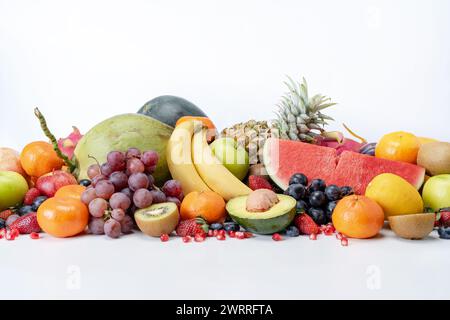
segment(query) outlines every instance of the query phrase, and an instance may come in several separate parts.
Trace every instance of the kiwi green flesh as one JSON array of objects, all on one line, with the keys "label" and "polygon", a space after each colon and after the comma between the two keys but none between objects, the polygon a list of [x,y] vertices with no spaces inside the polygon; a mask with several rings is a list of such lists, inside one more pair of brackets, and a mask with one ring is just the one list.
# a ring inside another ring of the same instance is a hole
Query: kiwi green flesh
[{"label": "kiwi green flesh", "polygon": [[156,204],[146,208],[136,211],[135,215],[139,215],[140,218],[144,220],[156,220],[161,219],[177,210],[177,208],[176,204],[172,203],[163,203],[159,204]]}]

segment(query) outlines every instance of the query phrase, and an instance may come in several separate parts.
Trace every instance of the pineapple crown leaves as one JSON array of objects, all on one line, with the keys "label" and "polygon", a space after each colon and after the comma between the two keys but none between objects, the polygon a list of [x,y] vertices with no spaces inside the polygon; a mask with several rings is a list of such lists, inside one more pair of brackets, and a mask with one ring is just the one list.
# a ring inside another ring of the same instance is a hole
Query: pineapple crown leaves
[{"label": "pineapple crown leaves", "polygon": [[330,98],[319,94],[315,95],[309,99],[308,92],[308,87],[305,78],[302,78],[302,82],[297,83],[287,75],[288,80],[283,82],[288,87],[288,92],[283,95],[278,105],[277,119],[272,122],[279,131],[279,135],[283,138],[287,138],[295,140],[301,139],[302,140],[312,141],[316,135],[312,130],[318,130],[321,134],[324,130],[323,127],[328,124],[327,121],[333,121],[333,118],[322,113],[321,111],[336,104],[332,102]]}]

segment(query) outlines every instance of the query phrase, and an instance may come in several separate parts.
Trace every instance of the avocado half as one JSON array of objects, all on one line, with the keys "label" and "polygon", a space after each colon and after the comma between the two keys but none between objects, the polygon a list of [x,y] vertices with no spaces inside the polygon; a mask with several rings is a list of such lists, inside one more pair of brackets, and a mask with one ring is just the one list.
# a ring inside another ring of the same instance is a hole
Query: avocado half
[{"label": "avocado half", "polygon": [[272,234],[283,230],[292,223],[295,215],[296,200],[290,196],[279,194],[277,195],[280,201],[268,210],[263,212],[251,212],[246,210],[246,203],[248,196],[242,196],[231,199],[226,206],[227,211],[233,220],[249,231],[259,234]]}]

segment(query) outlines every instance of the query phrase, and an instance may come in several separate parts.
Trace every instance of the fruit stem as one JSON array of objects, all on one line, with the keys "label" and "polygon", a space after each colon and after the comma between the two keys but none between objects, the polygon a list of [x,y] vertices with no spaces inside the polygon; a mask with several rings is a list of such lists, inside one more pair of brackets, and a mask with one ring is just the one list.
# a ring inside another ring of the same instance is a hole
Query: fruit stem
[{"label": "fruit stem", "polygon": [[355,133],[350,129],[343,123],[344,128],[353,136],[358,139],[360,139],[362,144],[366,144],[367,142],[367,140],[360,136]]},{"label": "fruit stem", "polygon": [[45,118],[38,108],[34,108],[34,113],[38,119],[40,123],[42,129],[47,138],[50,140],[53,146],[54,151],[57,153],[58,157],[62,159],[69,169],[71,173],[75,171],[76,167],[76,166],[75,162],[71,161],[65,154],[63,154],[58,145],[58,143],[55,137],[50,131],[47,125],[46,119]]}]

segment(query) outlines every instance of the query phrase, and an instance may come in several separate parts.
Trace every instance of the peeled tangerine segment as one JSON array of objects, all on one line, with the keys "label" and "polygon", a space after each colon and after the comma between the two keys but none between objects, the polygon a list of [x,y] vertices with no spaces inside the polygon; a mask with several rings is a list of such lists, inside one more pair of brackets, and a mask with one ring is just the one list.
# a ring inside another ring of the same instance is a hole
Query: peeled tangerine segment
[{"label": "peeled tangerine segment", "polygon": [[147,208],[141,209],[135,212],[134,216],[137,224],[140,230],[147,235],[155,237],[159,237],[163,234],[169,234],[173,232],[178,224],[179,220],[179,213],[177,205],[175,203],[167,202],[163,203],[155,204]]}]

